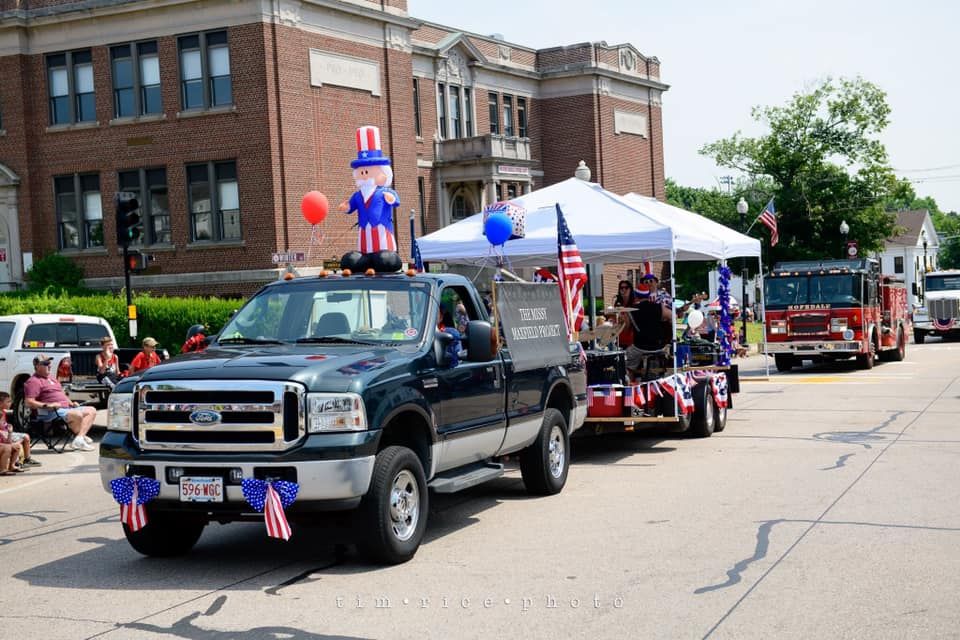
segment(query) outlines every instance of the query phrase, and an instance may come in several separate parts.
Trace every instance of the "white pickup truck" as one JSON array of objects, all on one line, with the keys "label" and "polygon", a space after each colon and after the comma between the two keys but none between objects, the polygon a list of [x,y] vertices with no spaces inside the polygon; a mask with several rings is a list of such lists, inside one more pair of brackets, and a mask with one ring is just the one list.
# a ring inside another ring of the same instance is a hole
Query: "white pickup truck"
[{"label": "white pickup truck", "polygon": [[23,384],[34,373],[33,358],[40,352],[54,358],[51,374],[56,375],[73,400],[81,402],[92,400],[104,402],[108,392],[105,386],[96,380],[95,356],[100,350],[100,340],[107,335],[114,340],[112,329],[105,319],[95,316],[43,314],[24,314],[20,315],[0,316],[0,389],[9,392],[13,399],[13,419],[15,428],[24,429],[29,412],[24,403]]}]

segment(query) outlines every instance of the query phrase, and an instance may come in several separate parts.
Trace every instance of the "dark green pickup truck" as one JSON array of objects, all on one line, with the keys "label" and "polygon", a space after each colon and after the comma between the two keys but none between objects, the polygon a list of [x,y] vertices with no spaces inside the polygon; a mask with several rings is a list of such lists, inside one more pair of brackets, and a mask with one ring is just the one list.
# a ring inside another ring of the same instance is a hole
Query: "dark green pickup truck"
[{"label": "dark green pickup truck", "polygon": [[[569,364],[516,372],[506,349],[500,349],[484,303],[469,280],[452,274],[390,275],[302,278],[268,284],[241,308],[204,352],[175,358],[117,386],[109,401],[109,429],[100,446],[100,472],[105,489],[120,476],[147,476],[160,482],[159,496],[146,504],[149,525],[135,532],[123,525],[128,542],[141,554],[159,556],[189,552],[207,523],[263,519],[243,499],[242,479],[290,480],[299,484],[297,499],[285,512],[293,526],[321,511],[357,509],[357,545],[365,554],[381,562],[400,563],[414,556],[426,528],[429,492],[455,492],[503,475],[502,456],[518,453],[524,483],[531,493],[545,495],[561,491],[569,471],[569,434],[583,424],[586,413],[586,377],[576,344],[571,344]],[[462,340],[437,326],[460,327]]]}]

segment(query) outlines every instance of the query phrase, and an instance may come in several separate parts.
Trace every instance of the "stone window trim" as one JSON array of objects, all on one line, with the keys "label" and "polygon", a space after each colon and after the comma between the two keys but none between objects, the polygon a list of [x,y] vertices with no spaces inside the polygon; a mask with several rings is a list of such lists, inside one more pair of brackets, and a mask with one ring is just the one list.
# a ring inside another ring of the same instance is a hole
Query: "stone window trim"
[{"label": "stone window trim", "polygon": [[[228,31],[224,28],[185,34],[177,36],[178,72],[181,113],[200,110],[205,111],[233,105],[232,69]],[[228,70],[226,74],[212,75],[211,62],[211,51],[226,49]],[[184,65],[185,54],[199,52],[199,76],[187,78],[185,74],[188,70]],[[218,81],[225,78],[227,83],[218,90],[227,92],[229,96],[222,102],[223,96],[216,96]],[[198,82],[201,90],[198,96],[195,92],[195,82]]]},{"label": "stone window trim", "polygon": [[[237,161],[232,159],[187,164],[186,168],[189,229],[188,249],[196,245],[211,246],[225,246],[244,242],[241,216],[242,206],[239,200],[239,174]],[[221,209],[221,184],[225,186],[233,182],[236,193],[228,195],[236,198],[236,208]],[[198,204],[203,202],[194,202],[193,186],[206,184],[207,210],[198,209]],[[237,236],[226,236],[225,216],[236,215]],[[204,216],[209,216],[205,223],[209,237],[201,238],[198,231]],[[190,175],[194,172],[200,173],[205,180],[192,180]],[[220,178],[221,171],[226,177]]]},{"label": "stone window trim", "polygon": [[[56,218],[57,246],[59,252],[92,253],[107,252],[104,243],[103,208],[99,172],[84,172],[53,176],[53,190]],[[88,218],[85,196],[95,193],[100,205],[100,218]],[[73,217],[68,221],[63,220],[65,212],[62,207],[61,195],[71,194],[73,198]],[[72,232],[76,235],[75,242],[65,243],[65,234],[70,230],[68,226],[72,222],[74,226]],[[70,190],[61,190],[57,186],[70,179]],[[99,230],[95,229],[99,220]]]},{"label": "stone window trim", "polygon": [[235,105],[230,105],[228,106],[214,107],[199,109],[195,109],[185,110],[177,112],[176,117],[178,119],[183,119],[207,116],[212,116],[226,114],[237,113],[237,109]]},{"label": "stone window trim", "polygon": [[137,116],[113,118],[108,123],[109,127],[118,126],[133,125],[138,124],[165,121],[168,116],[164,113],[152,114]]},{"label": "stone window trim", "polygon": [[45,129],[45,133],[50,133],[50,134],[67,132],[71,131],[98,128],[102,125],[99,121],[84,121],[86,122],[60,124],[47,126]]},{"label": "stone window trim", "polygon": [[[117,177],[118,191],[130,191],[136,193],[140,206],[141,223],[143,227],[143,234],[138,242],[130,245],[148,247],[152,250],[156,247],[172,247],[172,241],[156,240],[155,222],[162,218],[167,218],[167,232],[172,234],[171,225],[171,215],[169,209],[169,191],[166,167],[162,166],[149,166],[117,170]],[[155,191],[164,191],[168,199],[166,212],[154,211],[152,193]],[[135,174],[136,180],[136,186],[123,186],[131,174]]]},{"label": "stone window trim", "polygon": [[[45,79],[47,86],[48,120],[51,127],[63,125],[96,122],[96,107],[95,74],[93,69],[92,50],[87,48],[70,51],[49,53],[45,57]],[[78,72],[81,67],[89,67],[90,75],[90,91],[78,91]],[[63,69],[65,86],[57,87],[53,83],[54,73]],[[77,112],[89,110],[88,114]]]},{"label": "stone window trim", "polygon": [[[109,52],[113,99],[113,113],[114,117],[111,121],[130,118],[157,116],[163,114],[162,87],[159,65],[159,46],[156,38],[110,45]],[[131,85],[124,87],[117,87],[117,62],[130,59],[131,67]],[[131,90],[132,100],[132,111],[131,115],[121,114],[119,91]],[[156,81],[146,84],[145,69],[143,62],[152,58],[156,59]],[[151,95],[156,102],[154,109],[150,110]],[[128,49],[126,55],[121,55],[124,48]]]},{"label": "stone window trim", "polygon": [[188,243],[185,248],[187,251],[200,250],[219,249],[246,248],[246,240],[214,241],[194,240]]}]

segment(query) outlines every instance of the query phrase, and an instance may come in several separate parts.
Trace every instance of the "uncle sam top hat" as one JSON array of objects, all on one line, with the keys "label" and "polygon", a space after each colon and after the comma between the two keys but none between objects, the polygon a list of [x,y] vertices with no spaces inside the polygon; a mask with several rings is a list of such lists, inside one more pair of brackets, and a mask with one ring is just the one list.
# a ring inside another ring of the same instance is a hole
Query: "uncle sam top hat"
[{"label": "uncle sam top hat", "polygon": [[351,168],[357,168],[366,166],[385,165],[391,165],[390,159],[383,155],[379,128],[375,126],[362,126],[357,129],[356,133],[357,159],[351,162]]}]

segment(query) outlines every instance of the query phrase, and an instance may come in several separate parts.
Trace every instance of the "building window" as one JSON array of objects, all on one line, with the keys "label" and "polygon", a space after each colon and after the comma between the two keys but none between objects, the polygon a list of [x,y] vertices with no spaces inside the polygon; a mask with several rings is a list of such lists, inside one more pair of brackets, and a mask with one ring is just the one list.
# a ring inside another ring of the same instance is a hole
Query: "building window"
[{"label": "building window", "polygon": [[517,97],[517,113],[518,135],[519,137],[523,138],[527,137],[527,119],[526,98]]},{"label": "building window", "polygon": [[241,239],[240,213],[236,163],[230,161],[187,166],[187,172],[192,241],[233,241]]},{"label": "building window", "polygon": [[474,136],[474,131],[472,115],[472,96],[471,98],[472,90],[468,87],[464,87],[464,133],[465,137],[470,137]]},{"label": "building window", "polygon": [[438,115],[439,119],[440,139],[447,139],[447,114],[446,109],[445,86],[444,84],[438,84],[437,94],[438,98]]},{"label": "building window", "polygon": [[423,177],[418,177],[417,181],[418,185],[418,196],[420,211],[421,229],[421,233],[426,234],[426,212],[425,189],[425,182]]},{"label": "building window", "polygon": [[451,130],[451,137],[456,138],[462,137],[462,118],[461,101],[459,87],[449,86],[449,99]]},{"label": "building window", "polygon": [[499,119],[498,98],[498,94],[491,91],[488,95],[489,116],[490,128],[490,134],[499,134]]},{"label": "building window", "polygon": [[124,191],[131,191],[136,193],[141,205],[140,211],[145,231],[144,242],[151,244],[172,244],[166,176],[166,170],[162,168],[152,168],[124,171],[119,173],[119,190]]},{"label": "building window", "polygon": [[514,199],[517,195],[517,191],[516,184],[512,183],[507,185],[507,200]]},{"label": "building window", "polygon": [[232,104],[232,84],[230,72],[230,57],[226,30],[182,36],[178,40],[180,57],[181,97],[183,110],[208,108],[228,105]]},{"label": "building window", "polygon": [[77,249],[103,246],[102,207],[98,174],[73,174],[73,175],[54,177],[55,196],[58,225],[58,244],[60,249]]},{"label": "building window", "polygon": [[469,201],[463,192],[455,194],[451,204],[451,217],[452,221],[457,221],[462,220],[469,216],[472,213]]},{"label": "building window", "polygon": [[413,94],[414,116],[415,133],[418,138],[422,137],[420,106],[419,80],[415,78],[413,80]]},{"label": "building window", "polygon": [[114,106],[114,113],[117,118],[160,113],[161,109],[159,66],[157,43],[153,41],[140,43],[113,46],[110,50],[113,76]]},{"label": "building window", "polygon": [[92,59],[90,50],[54,54],[47,56],[47,68],[49,99],[50,123],[54,125],[95,120],[95,97]]},{"label": "building window", "polygon": [[894,271],[896,274],[900,274],[904,273],[904,258],[901,256],[894,256]]},{"label": "building window", "polygon": [[513,120],[513,107],[512,96],[508,95],[503,95],[503,131],[505,136],[511,137],[514,135]]}]

